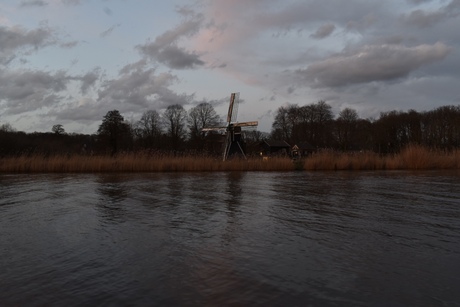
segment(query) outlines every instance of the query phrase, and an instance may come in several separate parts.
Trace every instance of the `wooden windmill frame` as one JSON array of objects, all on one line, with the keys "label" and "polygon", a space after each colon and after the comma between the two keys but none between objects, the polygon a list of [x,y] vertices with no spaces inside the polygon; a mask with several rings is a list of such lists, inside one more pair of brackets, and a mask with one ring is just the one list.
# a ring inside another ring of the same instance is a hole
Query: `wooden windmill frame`
[{"label": "wooden windmill frame", "polygon": [[225,140],[223,152],[223,161],[225,161],[232,155],[236,153],[240,153],[246,160],[246,156],[242,147],[241,132],[241,127],[254,127],[258,126],[258,121],[242,122],[236,122],[239,102],[239,93],[232,93],[230,97],[229,109],[228,110],[226,126],[216,127],[206,127],[202,129],[203,132],[210,131],[225,131]]}]

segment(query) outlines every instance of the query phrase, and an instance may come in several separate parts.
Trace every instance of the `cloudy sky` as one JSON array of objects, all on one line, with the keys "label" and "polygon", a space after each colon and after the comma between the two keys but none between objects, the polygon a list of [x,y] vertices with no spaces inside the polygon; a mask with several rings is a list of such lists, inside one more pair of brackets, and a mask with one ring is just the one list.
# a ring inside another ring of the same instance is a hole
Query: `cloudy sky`
[{"label": "cloudy sky", "polygon": [[378,118],[380,112],[392,110],[430,110],[439,106],[460,104],[460,0],[180,0],[0,0],[0,125],[8,123],[21,132],[50,131],[54,124],[62,124],[67,132],[94,133],[108,111],[118,109],[127,120],[137,121],[143,112],[153,109],[161,111],[171,104],[181,104],[187,110],[203,101],[211,102],[222,117],[226,114],[230,92],[241,92],[238,121],[260,120],[260,130],[269,132],[277,108],[287,104],[307,105],[324,99],[336,114],[346,107],[354,108],[362,118]]}]

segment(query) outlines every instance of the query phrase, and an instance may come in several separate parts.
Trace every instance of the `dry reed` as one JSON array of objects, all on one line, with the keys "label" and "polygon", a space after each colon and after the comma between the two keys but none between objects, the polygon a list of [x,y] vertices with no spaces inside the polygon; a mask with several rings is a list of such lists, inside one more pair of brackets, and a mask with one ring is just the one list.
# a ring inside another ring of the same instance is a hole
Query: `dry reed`
[{"label": "dry reed", "polygon": [[80,172],[85,173],[108,172],[196,172],[219,171],[275,171],[310,170],[401,170],[460,169],[460,151],[456,150],[448,152],[437,150],[433,150],[417,145],[410,145],[396,155],[382,156],[372,152],[365,152],[343,153],[327,150],[318,152],[303,160],[293,161],[289,158],[272,158],[268,159],[252,158],[247,160],[237,159],[223,162],[219,159],[206,156],[192,156],[154,155],[143,153],[120,154],[114,157],[106,156],[86,156],[82,155],[68,156],[51,156],[47,157],[39,155],[29,156],[6,157],[0,158],[0,172],[7,173],[75,173]]},{"label": "dry reed", "polygon": [[59,173],[81,172],[85,173],[104,172],[187,172],[210,171],[288,171],[294,169],[294,165],[290,159],[286,158],[274,158],[267,161],[262,161],[262,159],[247,159],[249,160],[236,159],[224,162],[219,159],[203,156],[189,156],[179,157],[163,155],[134,154],[123,154],[115,157],[103,156],[59,156],[45,157],[37,155],[35,156],[24,156],[0,158],[0,172],[17,173],[33,173],[37,172],[44,173]]},{"label": "dry reed", "polygon": [[458,150],[447,152],[440,150],[434,150],[418,145],[409,145],[398,154],[382,156],[373,152],[364,152],[342,153],[331,151],[322,151],[314,154],[304,161],[304,169],[309,170],[404,170],[456,169],[460,169],[460,153]]}]

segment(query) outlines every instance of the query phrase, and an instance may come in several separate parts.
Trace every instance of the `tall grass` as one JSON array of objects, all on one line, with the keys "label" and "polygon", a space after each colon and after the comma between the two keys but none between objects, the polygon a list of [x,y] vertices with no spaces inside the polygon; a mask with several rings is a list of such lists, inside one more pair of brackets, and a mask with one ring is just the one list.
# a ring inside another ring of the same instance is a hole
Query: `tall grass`
[{"label": "tall grass", "polygon": [[82,172],[86,173],[101,172],[186,172],[209,171],[285,171],[294,170],[294,165],[290,159],[284,158],[274,158],[267,161],[262,161],[262,159],[250,159],[246,160],[238,159],[223,162],[221,159],[217,159],[205,156],[180,156],[137,154],[136,153],[119,155],[115,157],[103,156],[58,156],[46,157],[38,155],[32,156],[24,156],[0,158],[0,172],[19,173],[50,172],[59,172],[63,173],[74,172]]},{"label": "tall grass", "polygon": [[404,170],[419,170],[442,169],[460,169],[460,151],[457,150],[449,152],[431,149],[417,145],[409,145],[398,154],[382,156],[373,152],[364,152],[342,153],[331,151],[322,151],[314,154],[305,160],[304,169],[309,170]]},{"label": "tall grass", "polygon": [[87,156],[81,155],[67,156],[63,155],[49,156],[40,155],[9,157],[0,158],[0,172],[9,173],[33,173],[37,172],[56,173],[62,173],[81,172],[85,173],[106,172],[195,172],[218,171],[277,171],[308,170],[401,170],[460,169],[460,151],[445,152],[440,150],[433,150],[416,145],[410,145],[396,155],[390,155],[384,156],[371,152],[342,153],[333,151],[320,151],[305,159],[293,162],[290,158],[272,158],[265,160],[258,158],[251,158],[247,160],[237,159],[223,162],[219,159],[207,156],[179,156],[160,154],[132,153],[118,155],[114,157],[106,156]]}]

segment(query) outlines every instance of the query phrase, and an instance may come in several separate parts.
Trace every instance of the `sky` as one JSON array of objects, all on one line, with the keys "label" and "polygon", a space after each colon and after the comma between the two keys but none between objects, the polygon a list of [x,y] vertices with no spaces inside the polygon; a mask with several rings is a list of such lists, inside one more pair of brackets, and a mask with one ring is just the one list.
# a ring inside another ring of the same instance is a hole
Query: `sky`
[{"label": "sky", "polygon": [[330,105],[335,115],[345,108],[354,108],[361,118],[378,118],[381,112],[414,110],[427,111],[446,105],[460,105],[460,0],[167,0],[0,0],[0,125],[9,123],[15,130],[29,132],[50,132],[53,125],[62,124],[67,133],[95,133],[106,112],[117,109],[127,121],[135,122],[148,110],[164,111],[169,105],[180,104],[187,110],[203,102],[210,102],[222,119],[227,115],[230,93],[241,92],[237,121],[259,121],[259,130],[269,132],[277,109],[288,104],[307,105],[323,100]]}]

